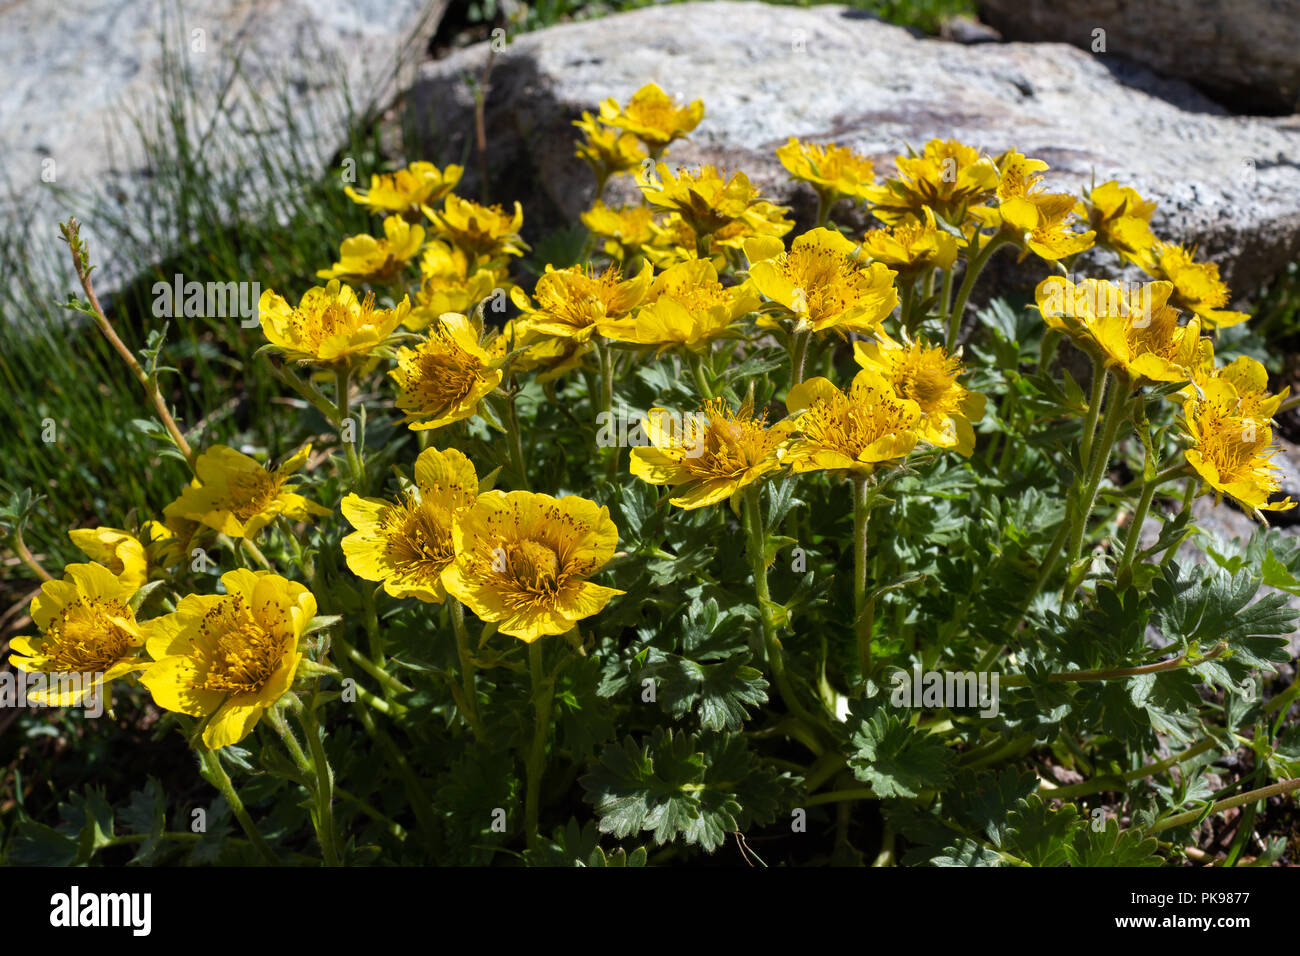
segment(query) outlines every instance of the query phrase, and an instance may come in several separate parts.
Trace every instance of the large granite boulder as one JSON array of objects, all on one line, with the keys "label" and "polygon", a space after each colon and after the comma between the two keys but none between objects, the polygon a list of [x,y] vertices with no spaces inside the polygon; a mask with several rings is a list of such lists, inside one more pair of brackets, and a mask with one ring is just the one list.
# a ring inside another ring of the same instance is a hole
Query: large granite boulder
[{"label": "large granite boulder", "polygon": [[[589,170],[573,156],[574,120],[608,95],[624,99],[650,79],[679,96],[705,100],[707,116],[688,141],[672,145],[669,159],[684,164],[708,161],[746,170],[763,189],[810,220],[812,195],[788,181],[774,154],[790,135],[846,144],[874,157],[881,173],[908,143],[918,146],[933,137],[955,137],[995,153],[1012,146],[1050,162],[1052,188],[1077,191],[1092,180],[1120,179],[1160,202],[1154,228],[1161,237],[1197,245],[1220,265],[1235,290],[1248,294],[1300,253],[1300,120],[1234,117],[1180,81],[1167,80],[1113,57],[1095,56],[1064,44],[958,44],[923,37],[840,6],[795,8],[751,2],[711,2],[655,7],[547,29],[517,38],[494,54],[486,110],[489,166],[501,197],[523,199],[534,218],[576,218],[594,195]],[[474,98],[468,78],[480,79],[490,52],[487,42],[424,65],[407,101],[409,125],[422,130],[425,156],[474,166]]]},{"label": "large granite boulder", "polygon": [[[279,149],[308,175],[317,175],[345,142],[349,121],[388,102],[407,86],[449,0],[210,0],[200,4],[158,0],[131,2],[17,0],[0,5],[0,223],[9,233],[29,236],[13,245],[22,248],[32,269],[47,277],[49,295],[70,291],[71,269],[56,224],[70,215],[86,216],[97,197],[110,199],[130,227],[157,220],[166,210],[149,208],[150,160],[142,146],[139,128],[155,124],[167,84],[186,70],[191,94],[185,101],[195,141],[230,175],[245,184],[249,207],[258,201],[258,156]],[[105,253],[113,234],[92,220],[83,231],[101,268],[101,291],[127,279],[133,264]],[[183,242],[178,224],[163,224],[159,230],[137,230]],[[161,258],[170,251],[166,246],[136,251],[136,255]]]},{"label": "large granite boulder", "polygon": [[1184,78],[1217,99],[1242,112],[1291,113],[1300,106],[1300,4],[1292,0],[1050,0],[980,0],[980,17],[1010,40],[1067,42],[1086,50],[1120,56],[1145,65],[1165,75]]}]

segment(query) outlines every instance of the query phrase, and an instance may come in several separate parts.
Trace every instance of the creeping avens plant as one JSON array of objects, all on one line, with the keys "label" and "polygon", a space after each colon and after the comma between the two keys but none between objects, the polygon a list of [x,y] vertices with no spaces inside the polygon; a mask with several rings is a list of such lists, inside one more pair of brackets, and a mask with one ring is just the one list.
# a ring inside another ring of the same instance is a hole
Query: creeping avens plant
[{"label": "creeping avens plant", "polygon": [[[938,139],[882,165],[841,145],[789,140],[777,157],[819,212],[804,232],[740,170],[673,167],[664,158],[705,119],[702,102],[678,103],[653,84],[581,117],[576,157],[591,166],[597,190],[580,232],[523,242],[523,206],[484,205],[461,193],[461,168],[416,161],[347,194],[377,217],[375,234],[342,238],[337,260],[292,288],[266,290],[253,348],[284,384],[297,418],[252,423],[239,449],[182,429],[168,409],[155,361],[144,371],[98,305],[75,221],[64,227],[91,318],[131,367],[161,424],[162,451],[191,469],[152,516],[69,532],[92,562],[68,565],[30,604],[36,635],[12,641],[17,667],[102,674],[121,707],[150,699],[195,752],[244,833],[214,851],[226,861],[640,864],[734,851],[753,862],[973,865],[1154,864],[1202,860],[1220,810],[1245,806],[1267,842],[1229,847],[1229,861],[1296,859],[1266,826],[1273,804],[1300,789],[1300,734],[1291,715],[1300,687],[1275,680],[1297,621],[1279,592],[1300,593],[1300,546],[1264,526],[1265,513],[1283,511],[1271,421],[1288,403],[1256,359],[1234,352],[1216,330],[1240,322],[1215,266],[1155,235],[1152,201],[1113,181],[1076,196],[1050,189],[1048,164],[1000,143],[1001,153]],[[1030,306],[969,307],[984,267],[1002,247],[1044,273]],[[1197,529],[1192,503],[1203,494],[1262,522],[1251,540],[1224,543]],[[630,175],[644,201],[615,210],[604,203],[607,183]],[[6,512],[16,552],[38,577],[50,578],[22,541],[18,504]],[[1109,261],[1143,268],[1151,281],[1124,284],[1101,272]],[[157,859],[178,859],[185,848],[164,833],[148,844]],[[862,232],[835,218],[852,204],[876,219]]]}]

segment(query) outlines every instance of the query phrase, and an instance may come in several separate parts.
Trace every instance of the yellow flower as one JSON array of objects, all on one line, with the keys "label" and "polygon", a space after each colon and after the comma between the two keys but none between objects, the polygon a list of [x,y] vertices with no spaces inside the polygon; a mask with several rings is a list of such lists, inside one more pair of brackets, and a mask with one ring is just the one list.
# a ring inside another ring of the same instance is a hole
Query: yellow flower
[{"label": "yellow flower", "polygon": [[675,212],[700,237],[708,236],[745,219],[746,214],[761,199],[743,172],[736,172],[728,178],[713,165],[706,165],[693,169],[684,168],[674,172],[665,162],[656,165],[654,175],[636,174],[636,180],[648,204]]},{"label": "yellow flower", "polygon": [[1074,224],[1073,207],[1073,198],[1066,194],[1047,194],[1035,203],[1039,216],[1037,225],[1028,231],[1024,237],[1024,243],[1028,249],[1047,261],[1056,261],[1076,254],[1092,247],[1096,235],[1091,231],[1076,233],[1068,228]]},{"label": "yellow flower", "polygon": [[967,389],[957,381],[963,372],[959,357],[949,354],[940,346],[929,346],[923,341],[913,341],[906,345],[896,343],[882,332],[877,332],[877,341],[858,342],[854,343],[854,356],[859,365],[878,374],[891,386],[898,397],[914,402],[921,416],[917,428],[921,439],[939,447],[950,448],[967,457],[973,452],[975,437],[972,424],[981,420],[985,410],[985,396]]},{"label": "yellow flower", "polygon": [[892,227],[867,231],[864,235],[860,254],[893,270],[904,280],[913,279],[932,268],[946,270],[951,268],[957,256],[957,238],[938,228],[932,211],[928,207],[923,210],[923,220],[901,220]]},{"label": "yellow flower", "polygon": [[[1096,325],[1101,318],[1112,317],[1141,321],[1155,309],[1155,296],[1164,292],[1151,283],[1138,287],[1121,285],[1103,280],[1085,278],[1076,283],[1064,277],[1053,275],[1043,280],[1036,288],[1035,296],[1040,313],[1049,327],[1070,335],[1078,346],[1101,358],[1101,352],[1095,339]],[[1168,300],[1168,294],[1164,293],[1161,304]]]},{"label": "yellow flower", "polygon": [[920,217],[928,206],[940,217],[954,225],[963,224],[970,206],[991,196],[999,183],[999,171],[992,158],[980,156],[977,150],[952,140],[935,140],[928,142],[920,156],[914,155],[896,157],[897,177],[864,190],[864,196],[872,205],[871,213],[887,224]]},{"label": "yellow flower", "polygon": [[527,248],[518,234],[523,221],[522,206],[516,201],[512,215],[508,214],[498,205],[484,206],[451,194],[446,197],[442,213],[436,212],[426,205],[421,208],[431,222],[435,234],[460,248],[469,256],[496,261],[503,256],[521,256]]},{"label": "yellow flower", "polygon": [[[603,249],[613,260],[624,261],[654,239],[652,210],[645,206],[628,206],[613,210],[600,200],[596,200],[591,209],[581,214],[581,221],[593,235],[607,238]],[[695,245],[692,236],[692,251]]]},{"label": "yellow flower", "polygon": [[1238,324],[1249,319],[1248,313],[1222,310],[1229,300],[1229,289],[1220,277],[1218,266],[1212,263],[1201,263],[1194,260],[1192,251],[1178,245],[1156,242],[1150,253],[1149,261],[1144,267],[1152,277],[1173,283],[1173,293],[1169,299],[1174,306],[1193,312],[1210,328],[1222,328]]},{"label": "yellow flower", "polygon": [[1189,380],[1200,355],[1201,325],[1199,318],[1193,317],[1187,326],[1179,326],[1177,310],[1166,304],[1172,289],[1167,282],[1145,284],[1141,305],[1134,310],[1113,310],[1096,318],[1092,325],[1092,336],[1102,350],[1106,364],[1122,372],[1136,385],[1152,382],[1176,382]]},{"label": "yellow flower", "polygon": [[530,643],[543,636],[566,633],[580,620],[600,612],[611,598],[625,592],[587,581],[611,559],[617,547],[618,532],[605,507],[573,495],[559,498],[522,491],[491,491],[477,497],[472,506],[457,516],[453,529],[455,560],[442,574],[446,591],[466,605],[483,621],[496,622],[503,633]]},{"label": "yellow flower", "polygon": [[921,414],[914,400],[899,398],[892,387],[873,370],[863,369],[854,378],[846,395],[828,380],[820,377],[809,379],[791,388],[786,400],[787,409],[794,415],[798,435],[787,455],[795,473],[823,470],[847,473],[852,476],[869,476],[877,467],[903,459],[916,447],[922,425]]},{"label": "yellow flower", "polygon": [[383,582],[386,593],[396,598],[413,597],[425,602],[442,603],[446,593],[441,580],[443,572],[453,561],[452,520],[471,505],[478,493],[478,478],[472,463],[459,450],[427,448],[419,454],[414,467],[415,486],[396,503],[349,493],[341,502],[342,513],[357,531],[343,538],[341,545],[350,569],[362,579]]},{"label": "yellow flower", "polygon": [[1206,382],[1213,379],[1220,379],[1229,382],[1233,387],[1238,397],[1238,413],[1241,417],[1267,420],[1271,420],[1290,391],[1288,386],[1277,394],[1269,394],[1268,389],[1268,372],[1262,364],[1249,356],[1239,356],[1227,365],[1216,367],[1213,352],[1212,341],[1207,338],[1201,341],[1197,364],[1191,369],[1192,383],[1181,394],[1186,398],[1196,397],[1196,388],[1204,390]]},{"label": "yellow flower", "polygon": [[308,520],[312,517],[328,515],[331,511],[290,490],[291,477],[309,458],[311,447],[309,443],[274,470],[268,470],[252,458],[224,445],[215,445],[200,454],[196,463],[196,479],[164,511],[165,517],[187,519],[212,528],[231,537],[252,538],[264,527],[281,515],[292,520]]},{"label": "yellow flower", "polygon": [[1150,221],[1157,207],[1157,202],[1144,200],[1136,190],[1130,187],[1122,187],[1114,180],[1095,187],[1076,208],[1077,213],[1087,218],[1090,226],[1096,233],[1097,244],[1116,253],[1129,262],[1140,265],[1149,260],[1149,254],[1156,241],[1150,226]]},{"label": "yellow flower", "polygon": [[251,733],[263,714],[290,690],[303,655],[300,640],[317,611],[317,600],[306,587],[270,572],[241,569],[222,574],[223,595],[188,595],[180,601],[175,612],[153,622],[157,629],[148,636],[147,648],[153,660],[141,680],[148,687],[156,704],[166,710],[207,719],[201,739],[208,748],[215,749],[240,742]]},{"label": "yellow flower", "polygon": [[711,261],[695,259],[678,264],[661,273],[651,284],[644,303],[634,317],[606,323],[601,332],[612,339],[636,344],[659,346],[661,351],[674,345],[698,350],[726,333],[735,320],[758,307],[758,298],[747,285],[725,288],[718,280],[718,274]]},{"label": "yellow flower", "polygon": [[745,241],[755,237],[782,238],[794,228],[794,221],[787,217],[788,207],[778,206],[764,200],[757,200],[738,219],[714,232],[711,237],[712,251],[729,248],[743,250]]},{"label": "yellow flower", "polygon": [[522,349],[512,360],[511,372],[537,372],[536,380],[542,384],[552,381],[581,365],[583,357],[594,349],[591,339],[581,340],[570,337],[559,337],[540,333],[533,329],[525,319],[511,319],[488,342],[487,349],[494,362],[501,366],[510,352]]},{"label": "yellow flower", "polygon": [[134,536],[123,530],[105,527],[91,529],[73,529],[69,531],[69,536],[74,545],[93,561],[106,567],[134,592],[146,583],[148,575],[148,562],[144,544]]},{"label": "yellow flower", "polygon": [[696,128],[704,115],[703,101],[696,100],[684,106],[678,104],[652,81],[638,90],[622,108],[614,98],[607,98],[600,105],[600,120],[608,125],[626,130],[639,138],[657,155],[671,142],[686,135]]},{"label": "yellow flower", "polygon": [[602,333],[607,323],[620,319],[642,301],[651,282],[653,270],[648,261],[637,275],[625,280],[618,267],[612,265],[597,275],[591,266],[579,265],[557,270],[548,265],[545,273],[538,279],[534,291],[537,303],[535,308],[527,295],[519,287],[512,291],[511,300],[524,312],[529,328],[539,333],[586,342],[593,334]]},{"label": "yellow flower", "polygon": [[1289,497],[1270,504],[1269,497],[1281,488],[1276,474],[1280,471],[1273,462],[1272,432],[1267,421],[1242,415],[1237,391],[1227,379],[1210,379],[1202,384],[1203,398],[1189,398],[1184,405],[1184,423],[1194,445],[1184,452],[1187,461],[1218,496],[1226,494],[1262,521],[1262,510],[1288,510],[1296,504]]},{"label": "yellow flower", "polygon": [[346,279],[377,284],[391,282],[401,275],[410,261],[417,255],[424,241],[425,233],[423,226],[411,224],[399,216],[389,216],[383,222],[385,237],[381,239],[365,234],[352,236],[342,241],[339,260],[330,268],[316,271],[317,277],[327,279]]},{"label": "yellow flower", "polygon": [[999,203],[996,209],[975,209],[971,212],[985,225],[1000,229],[1019,246],[1029,250],[1049,261],[1059,260],[1092,247],[1095,232],[1073,233],[1068,228],[1074,221],[1075,199],[1067,194],[1042,192],[1039,172],[1049,167],[1044,161],[1028,158],[1013,150],[999,158],[1000,180],[996,191]]},{"label": "yellow flower", "polygon": [[387,174],[371,175],[371,189],[367,192],[360,192],[349,186],[344,191],[354,202],[364,205],[373,212],[409,213],[418,211],[421,204],[436,202],[455,188],[463,175],[463,168],[457,165],[449,165],[441,170],[429,162],[412,162],[407,168]]},{"label": "yellow flower", "polygon": [[[612,176],[637,168],[647,156],[634,133],[623,132],[600,125],[590,113],[584,112],[581,119],[573,122],[586,136],[578,142],[575,155],[589,165],[600,187]],[[602,191],[599,187],[597,193]]]},{"label": "yellow flower", "polygon": [[810,183],[825,209],[841,198],[865,199],[874,179],[874,162],[848,148],[831,143],[823,145],[802,142],[791,136],[786,144],[776,150],[777,157],[794,180]]},{"label": "yellow flower", "polygon": [[267,288],[259,299],[259,313],[262,330],[273,346],[288,358],[305,363],[336,364],[366,357],[376,348],[407,318],[410,307],[409,301],[405,296],[395,309],[375,309],[373,293],[360,302],[354,290],[334,279],[325,288],[313,287],[303,295],[297,308],[290,306],[283,297]]},{"label": "yellow flower", "polygon": [[464,315],[446,312],[430,327],[426,340],[413,348],[403,347],[397,351],[397,368],[388,373],[398,384],[400,392],[395,405],[406,414],[405,420],[411,430],[435,429],[472,416],[477,412],[480,403],[501,381],[501,373],[487,352],[480,346],[476,329]]},{"label": "yellow flower", "polygon": [[[697,234],[677,213],[670,213],[657,223],[652,221],[650,225],[652,240],[641,248],[642,255],[657,269],[665,269],[679,263],[699,258]],[[724,256],[720,252],[713,257],[716,265],[725,264]]]},{"label": "yellow flower", "polygon": [[32,620],[41,633],[39,637],[15,637],[10,640],[10,663],[23,672],[67,675],[49,679],[45,688],[33,687],[26,696],[48,706],[76,706],[105,683],[148,665],[137,655],[155,623],[138,624],[129,602],[137,589],[98,563],[67,565],[64,578],[45,582],[29,607]]},{"label": "yellow flower", "polygon": [[751,406],[745,405],[735,412],[720,398],[706,403],[700,412],[679,419],[671,410],[653,408],[641,424],[651,445],[631,449],[631,474],[651,484],[672,486],[677,493],[669,503],[688,510],[712,505],[737,494],[742,488],[782,467],[782,457],[794,423],[785,421],[766,428],[766,413],[755,417]]},{"label": "yellow flower", "polygon": [[[835,230],[816,228],[797,237],[787,253],[779,240],[761,238],[748,240],[743,248],[750,261],[749,280],[762,295],[784,307],[796,319],[796,330],[820,332],[833,328],[844,335],[852,331],[871,333],[898,303],[894,272],[881,263],[861,264],[856,257],[856,247]],[[759,325],[771,325],[770,320],[760,320]]]},{"label": "yellow flower", "polygon": [[476,306],[499,289],[506,294],[512,287],[505,269],[473,261],[463,250],[434,239],[425,248],[420,260],[421,288],[416,294],[416,303],[403,321],[404,326],[413,331],[421,331],[443,314],[450,312],[470,314]]}]

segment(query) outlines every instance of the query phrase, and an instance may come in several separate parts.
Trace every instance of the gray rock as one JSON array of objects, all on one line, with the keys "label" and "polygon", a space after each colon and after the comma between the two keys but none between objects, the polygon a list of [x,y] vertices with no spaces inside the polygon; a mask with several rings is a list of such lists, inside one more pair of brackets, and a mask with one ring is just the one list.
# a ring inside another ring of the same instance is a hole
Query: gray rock
[{"label": "gray rock", "polygon": [[[589,171],[573,155],[573,120],[608,95],[624,99],[650,79],[675,95],[704,99],[708,113],[688,142],[673,144],[669,159],[687,165],[709,160],[745,170],[770,196],[793,205],[806,224],[812,217],[812,192],[789,182],[773,153],[791,135],[849,145],[875,158],[881,173],[908,142],[918,146],[933,137],[954,137],[996,153],[1013,146],[1050,162],[1052,188],[1076,192],[1092,180],[1119,179],[1161,202],[1154,228],[1162,237],[1200,246],[1240,293],[1250,293],[1300,252],[1300,120],[1233,117],[1180,81],[1163,80],[1142,69],[1057,44],[958,44],[924,38],[843,7],[794,8],[749,2],[715,2],[654,7],[519,36],[494,59],[487,110],[488,158],[502,198],[524,200],[533,218],[576,219],[594,195]],[[489,51],[482,43],[425,65],[407,101],[409,125],[422,130],[424,151],[442,162],[472,156],[473,100],[465,77],[480,75]],[[849,219],[842,204],[836,218]]]},{"label": "gray rock", "polygon": [[971,44],[980,43],[999,42],[1003,39],[1000,33],[989,25],[964,16],[951,16],[941,23],[939,34],[942,38],[953,42]]},{"label": "gray rock", "polygon": [[[258,195],[257,157],[262,150],[279,150],[310,175],[318,175],[345,140],[349,117],[341,92],[346,86],[351,109],[362,114],[390,101],[406,85],[449,0],[277,0],[273,3],[221,0],[184,5],[179,21],[174,0],[67,0],[58,4],[20,0],[0,5],[0,220],[9,234],[27,229],[29,240],[20,246],[51,297],[71,290],[72,272],[56,223],[74,214],[85,218],[96,197],[108,197],[134,227],[167,211],[147,207],[152,171],[135,120],[151,125],[167,75],[161,37],[167,35],[169,55],[180,57],[193,80],[192,114],[197,135],[207,134],[202,147],[233,176],[243,177],[251,204]],[[136,263],[124,263],[105,247],[116,237],[100,223],[88,222],[82,232],[100,269],[99,290],[108,292]],[[159,231],[180,241],[178,224],[164,224]],[[159,259],[170,250],[165,246],[137,251]],[[297,131],[290,142],[283,118],[291,114]]]},{"label": "gray rock", "polygon": [[1300,104],[1300,7],[1292,0],[1034,0],[980,0],[980,17],[998,29],[1007,39],[1068,42],[1091,52],[1104,42],[1105,54],[1120,56],[1145,65],[1161,73],[1185,79],[1222,101],[1244,112],[1290,113]]}]

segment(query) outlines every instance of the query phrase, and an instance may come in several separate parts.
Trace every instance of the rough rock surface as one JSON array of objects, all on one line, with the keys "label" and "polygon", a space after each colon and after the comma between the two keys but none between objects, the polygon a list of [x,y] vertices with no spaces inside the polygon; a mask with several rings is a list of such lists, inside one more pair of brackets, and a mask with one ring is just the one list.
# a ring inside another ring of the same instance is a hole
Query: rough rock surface
[{"label": "rough rock surface", "polygon": [[1186,79],[1217,99],[1243,112],[1290,113],[1300,105],[1300,4],[1292,0],[1046,0],[980,0],[980,17],[1011,40],[1067,42],[1089,51],[1104,39],[1106,52],[1146,65],[1160,73]]},{"label": "rough rock surface", "polygon": [[[1096,57],[1065,44],[958,44],[924,38],[843,7],[794,8],[749,2],[711,2],[649,8],[522,35],[494,57],[487,108],[488,161],[502,197],[532,200],[536,218],[548,200],[572,220],[590,203],[594,189],[588,169],[573,155],[573,120],[608,95],[624,99],[649,79],[678,96],[704,99],[708,113],[689,141],[673,145],[668,158],[683,165],[709,161],[745,169],[766,192],[811,219],[812,193],[789,183],[773,152],[790,135],[850,145],[874,157],[882,173],[907,142],[918,146],[933,137],[955,137],[993,152],[1014,146],[1050,162],[1052,187],[1075,192],[1092,180],[1120,179],[1161,202],[1154,228],[1164,237],[1195,244],[1218,263],[1235,290],[1248,294],[1300,252],[1300,119],[1235,117],[1179,81],[1166,80],[1112,57]],[[473,98],[466,78],[481,76],[489,47],[481,43],[424,66],[407,102],[411,124],[423,131],[425,155],[473,166]]]},{"label": "rough rock surface", "polygon": [[[347,121],[339,91],[346,80],[353,109],[365,111],[392,98],[411,81],[416,64],[449,0],[220,0],[183,4],[179,20],[174,0],[71,0],[56,4],[35,0],[0,3],[0,221],[8,231],[27,229],[32,237],[25,250],[35,271],[68,281],[71,272],[56,223],[71,214],[85,216],[89,194],[114,196],[127,214],[151,175],[134,120],[155,111],[167,71],[160,38],[167,35],[170,55],[182,57],[194,80],[194,115],[200,131],[211,130],[204,147],[230,158],[231,170],[257,153],[251,144],[260,137],[283,137],[277,118],[286,109],[311,137],[278,144],[298,163],[319,169],[343,143]],[[83,233],[99,250],[101,289],[109,289],[127,266],[104,256],[104,234],[89,223]],[[255,104],[258,97],[269,98],[268,116]],[[63,295],[64,285],[51,286],[50,295]],[[229,82],[236,67],[241,79]]]}]

